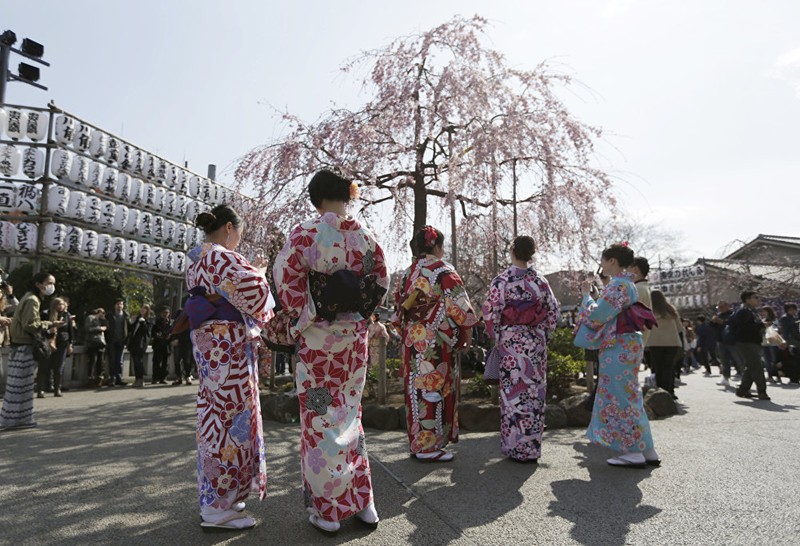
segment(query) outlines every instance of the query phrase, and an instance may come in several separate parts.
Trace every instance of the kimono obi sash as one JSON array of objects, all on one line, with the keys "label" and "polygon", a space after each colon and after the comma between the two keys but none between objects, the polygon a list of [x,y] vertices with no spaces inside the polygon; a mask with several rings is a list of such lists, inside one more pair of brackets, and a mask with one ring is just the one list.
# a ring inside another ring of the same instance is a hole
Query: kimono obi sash
[{"label": "kimono obi sash", "polygon": [[622,334],[638,332],[642,332],[646,329],[651,329],[658,326],[657,320],[651,309],[642,303],[637,301],[629,307],[622,310],[617,317],[617,334]]},{"label": "kimono obi sash", "polygon": [[189,291],[190,295],[185,305],[184,312],[189,321],[189,329],[194,330],[201,326],[204,322],[216,320],[244,323],[244,320],[240,312],[227,300],[223,297],[215,294],[210,295],[206,295],[206,288],[202,286],[198,286],[193,288]]},{"label": "kimono obi sash", "polygon": [[513,300],[507,303],[501,314],[501,325],[520,325],[535,326],[542,322],[547,316],[548,310],[542,301],[519,300]]},{"label": "kimono obi sash", "polygon": [[361,276],[350,270],[339,270],[330,275],[313,270],[308,272],[309,280],[309,289],[312,300],[316,308],[316,315],[323,320],[334,321],[339,313],[359,313],[365,319],[372,315],[386,293],[386,289],[377,284],[377,275],[373,274]]}]

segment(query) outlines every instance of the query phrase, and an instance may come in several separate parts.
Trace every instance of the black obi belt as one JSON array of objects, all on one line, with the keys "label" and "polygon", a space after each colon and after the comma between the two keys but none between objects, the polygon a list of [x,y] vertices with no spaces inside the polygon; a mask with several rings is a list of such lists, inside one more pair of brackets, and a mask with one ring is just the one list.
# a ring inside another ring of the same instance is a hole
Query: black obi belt
[{"label": "black obi belt", "polygon": [[362,317],[366,319],[370,317],[382,300],[388,290],[377,284],[377,276],[373,274],[359,277],[355,272],[348,270],[340,270],[330,275],[312,270],[308,273],[310,295],[315,305],[317,316],[325,320],[334,321],[338,313],[360,313]]}]

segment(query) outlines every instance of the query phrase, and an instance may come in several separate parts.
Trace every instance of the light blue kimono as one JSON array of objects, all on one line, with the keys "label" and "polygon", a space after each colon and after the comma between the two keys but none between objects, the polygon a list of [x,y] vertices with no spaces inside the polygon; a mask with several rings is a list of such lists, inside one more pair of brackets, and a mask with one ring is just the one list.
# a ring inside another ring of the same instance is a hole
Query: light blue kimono
[{"label": "light blue kimono", "polygon": [[642,333],[638,332],[617,334],[617,315],[638,300],[636,287],[627,273],[613,277],[596,302],[588,295],[583,298],[574,344],[580,347],[599,350],[599,376],[591,423],[586,434],[590,441],[622,453],[643,452],[654,447],[648,418],[643,408],[643,399],[638,379],[639,366],[643,353]]}]

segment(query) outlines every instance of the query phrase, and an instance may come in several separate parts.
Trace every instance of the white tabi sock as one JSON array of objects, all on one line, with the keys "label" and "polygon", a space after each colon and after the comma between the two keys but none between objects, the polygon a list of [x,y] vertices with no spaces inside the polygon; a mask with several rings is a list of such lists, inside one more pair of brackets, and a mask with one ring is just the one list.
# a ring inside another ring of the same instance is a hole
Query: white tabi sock
[{"label": "white tabi sock", "polygon": [[240,517],[240,519],[234,519],[228,522],[224,525],[231,527],[242,529],[251,527],[255,524],[255,520],[250,517],[241,517],[240,513],[234,510],[220,510],[204,507],[201,510],[201,516],[204,521],[215,524],[218,523],[226,518],[233,516]]},{"label": "white tabi sock", "polygon": [[357,517],[358,517],[363,521],[367,523],[375,523],[379,522],[379,518],[375,507],[372,501],[365,509],[357,513]]}]

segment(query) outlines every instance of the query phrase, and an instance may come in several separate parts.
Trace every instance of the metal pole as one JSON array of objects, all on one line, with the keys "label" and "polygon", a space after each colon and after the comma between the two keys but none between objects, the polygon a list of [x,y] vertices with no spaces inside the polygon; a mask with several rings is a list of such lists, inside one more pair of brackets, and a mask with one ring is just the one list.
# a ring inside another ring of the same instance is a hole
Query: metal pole
[{"label": "metal pole", "polygon": [[3,44],[0,47],[0,104],[5,103],[5,97],[6,87],[9,75],[9,65],[11,46]]},{"label": "metal pole", "polygon": [[518,235],[517,216],[517,183],[516,164],[517,160],[515,158],[512,162],[513,184],[513,204],[512,202],[513,210],[513,233],[515,240]]},{"label": "metal pole", "polygon": [[453,267],[457,270],[458,266],[458,260],[456,240],[456,220],[455,205],[455,201],[453,200],[450,205],[451,211],[451,255],[452,263]]},{"label": "metal pole", "polygon": [[51,182],[49,176],[52,148],[54,144],[53,136],[55,112],[54,108],[51,104],[48,120],[48,126],[46,140],[44,172],[43,176],[40,180],[41,184],[40,211],[40,215],[41,219],[38,224],[37,237],[37,242],[35,250],[33,271],[35,275],[41,271],[41,260],[46,224],[52,219],[47,216],[48,200],[48,193]]}]

